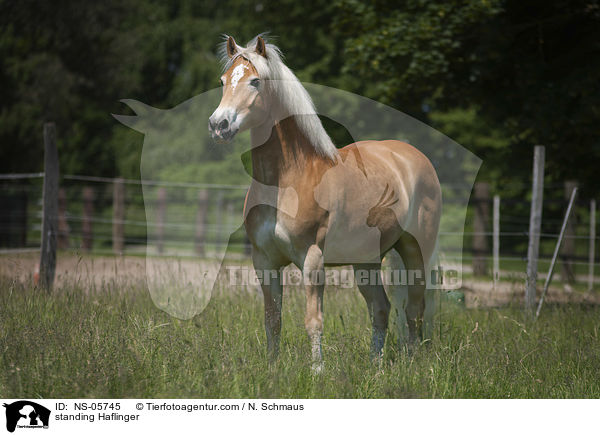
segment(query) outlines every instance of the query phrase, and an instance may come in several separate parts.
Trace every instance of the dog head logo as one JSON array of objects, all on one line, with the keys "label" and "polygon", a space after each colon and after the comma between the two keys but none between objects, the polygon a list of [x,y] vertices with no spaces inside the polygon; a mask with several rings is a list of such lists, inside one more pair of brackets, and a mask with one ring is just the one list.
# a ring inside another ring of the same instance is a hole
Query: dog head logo
[{"label": "dog head logo", "polygon": [[22,400],[8,404],[2,404],[6,409],[6,427],[9,432],[14,432],[17,427],[22,428],[47,428],[49,424],[50,410],[34,402]]}]

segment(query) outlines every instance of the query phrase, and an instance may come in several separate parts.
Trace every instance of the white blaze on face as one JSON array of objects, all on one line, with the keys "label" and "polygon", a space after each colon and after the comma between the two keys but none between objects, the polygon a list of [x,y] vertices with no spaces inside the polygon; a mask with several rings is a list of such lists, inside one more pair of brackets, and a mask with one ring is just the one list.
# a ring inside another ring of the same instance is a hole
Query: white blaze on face
[{"label": "white blaze on face", "polygon": [[244,64],[240,64],[233,69],[231,76],[231,81],[232,91],[235,92],[235,88],[237,87],[238,83],[245,73],[244,69],[245,70],[249,69],[249,67],[248,66]]}]

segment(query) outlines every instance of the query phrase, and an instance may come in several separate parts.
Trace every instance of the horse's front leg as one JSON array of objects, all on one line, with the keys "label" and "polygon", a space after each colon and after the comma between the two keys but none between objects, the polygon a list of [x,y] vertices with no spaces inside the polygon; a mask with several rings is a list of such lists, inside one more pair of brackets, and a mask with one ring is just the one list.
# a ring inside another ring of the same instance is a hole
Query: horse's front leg
[{"label": "horse's front leg", "polygon": [[303,277],[306,290],[306,300],[305,327],[308,334],[311,345],[312,359],[312,368],[314,372],[321,372],[323,367],[322,359],[322,350],[321,341],[323,330],[323,297],[325,278],[323,252],[317,245],[311,245],[307,252],[303,266]]},{"label": "horse's front leg", "polygon": [[281,280],[281,265],[273,261],[264,253],[257,249],[253,249],[252,256],[253,264],[256,272],[260,279],[264,299],[265,325],[268,355],[271,362],[277,358],[279,351],[279,347],[281,328],[281,321],[282,299],[283,288]]}]

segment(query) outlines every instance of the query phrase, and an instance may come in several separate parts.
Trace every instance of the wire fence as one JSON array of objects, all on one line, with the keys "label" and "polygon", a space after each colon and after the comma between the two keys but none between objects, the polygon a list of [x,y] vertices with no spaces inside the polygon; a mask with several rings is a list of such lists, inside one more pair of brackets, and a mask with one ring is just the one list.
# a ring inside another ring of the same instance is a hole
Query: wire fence
[{"label": "wire fence", "polygon": [[[242,253],[249,251],[245,237],[229,237],[233,233],[239,234],[244,199],[248,186],[166,182],[150,180],[133,180],[75,175],[64,175],[62,179],[59,197],[59,229],[58,240],[59,248],[65,250],[81,250],[95,253],[106,252],[133,254],[149,252],[164,255],[209,255],[217,248],[222,249],[225,245]],[[40,244],[42,217],[42,185],[43,173],[37,174],[15,174],[0,177],[0,249],[12,252],[35,249]],[[122,232],[121,248],[115,249],[115,236]],[[116,189],[122,190],[121,205],[115,202]],[[123,210],[122,217],[115,214],[118,208]]]},{"label": "wire fence", "polygon": [[[208,256],[226,248],[242,256],[249,255],[249,243],[241,226],[243,205],[248,186],[113,178],[78,175],[65,175],[61,177],[59,200],[59,228],[58,243],[60,249],[96,253]],[[33,252],[40,246],[42,216],[42,184],[44,173],[0,174],[0,253]],[[529,234],[529,200],[508,198],[501,201],[499,238],[500,242],[499,261],[503,270],[524,270]],[[451,261],[462,256],[463,260],[483,261],[489,269],[492,261],[492,225],[490,213],[478,214],[477,205],[482,203],[491,208],[492,199],[471,198],[464,232],[441,232],[440,236],[463,238],[461,252],[445,252],[445,258]],[[565,236],[565,244],[570,245],[561,255],[560,260],[574,269],[574,274],[587,272],[589,266],[590,224],[589,204],[578,202],[572,228]],[[544,204],[539,260],[549,262],[559,231],[565,204],[564,198],[556,194],[557,185],[546,185],[550,194]],[[478,227],[474,222],[482,217],[485,222]]]}]

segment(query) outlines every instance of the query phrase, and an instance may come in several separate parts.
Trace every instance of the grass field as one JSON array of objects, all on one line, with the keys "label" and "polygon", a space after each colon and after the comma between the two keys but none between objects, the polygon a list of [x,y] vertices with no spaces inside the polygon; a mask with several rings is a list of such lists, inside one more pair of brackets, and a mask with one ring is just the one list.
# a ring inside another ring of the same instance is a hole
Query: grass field
[{"label": "grass field", "polygon": [[441,316],[434,342],[418,347],[411,355],[399,351],[388,339],[383,362],[379,367],[369,360],[370,329],[364,301],[356,290],[326,290],[324,347],[325,369],[321,375],[313,376],[310,369],[308,341],[303,328],[304,296],[301,291],[289,291],[284,297],[284,322],[280,360],[271,368],[266,362],[263,326],[262,298],[251,292],[223,293],[214,296],[206,310],[193,321],[179,321],[155,308],[146,289],[139,283],[104,283],[93,291],[78,285],[64,285],[49,295],[3,277],[0,289],[0,397],[57,398],[187,397],[226,398],[527,398],[600,398],[600,309],[595,306],[572,305],[546,306],[537,324],[525,320],[519,308],[485,309],[448,309]]}]

